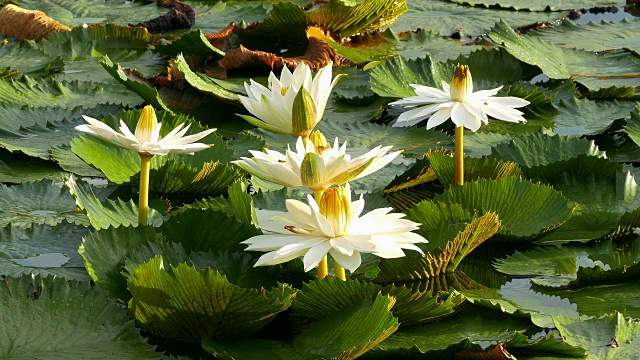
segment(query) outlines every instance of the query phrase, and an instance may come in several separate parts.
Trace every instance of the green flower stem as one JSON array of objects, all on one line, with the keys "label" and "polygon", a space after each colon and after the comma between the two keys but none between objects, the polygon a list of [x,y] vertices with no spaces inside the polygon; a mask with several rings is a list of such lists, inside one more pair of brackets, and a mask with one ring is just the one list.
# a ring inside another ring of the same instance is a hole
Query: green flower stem
[{"label": "green flower stem", "polygon": [[464,126],[457,126],[455,134],[455,151],[454,155],[455,163],[455,183],[462,185],[464,182],[464,161],[463,140],[463,136]]},{"label": "green flower stem", "polygon": [[140,187],[139,185],[139,215],[138,220],[139,224],[144,225],[148,225],[148,214],[149,208],[148,204],[149,192],[149,184],[150,166],[153,155],[140,154],[141,160]]},{"label": "green flower stem", "polygon": [[[303,145],[305,146],[306,149],[307,144],[309,141],[309,136],[302,136]],[[316,199],[317,202],[320,200]],[[322,196],[322,193],[319,195]],[[314,191],[314,195],[315,197],[315,193]]]},{"label": "green flower stem", "polygon": [[346,281],[346,278],[345,269],[339,264],[334,260],[334,270],[337,277],[343,281]]},{"label": "green flower stem", "polygon": [[[317,276],[320,280],[321,279],[325,278],[328,274],[328,268],[327,255],[325,255],[318,266],[317,271]],[[314,198],[316,202],[316,203],[320,204],[322,197],[323,194],[326,189],[322,189],[320,190],[314,190]]]}]

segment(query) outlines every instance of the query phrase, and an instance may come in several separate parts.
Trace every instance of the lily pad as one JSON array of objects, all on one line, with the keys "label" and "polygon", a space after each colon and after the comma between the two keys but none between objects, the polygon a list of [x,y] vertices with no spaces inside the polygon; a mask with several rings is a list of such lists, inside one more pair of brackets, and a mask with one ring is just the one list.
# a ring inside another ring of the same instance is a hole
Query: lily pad
[{"label": "lily pad", "polygon": [[53,226],[58,224],[64,220],[80,225],[88,225],[88,219],[78,208],[73,199],[64,187],[49,181],[26,183],[12,187],[0,185],[0,227],[9,224],[20,227],[27,228],[34,224],[45,224]]},{"label": "lily pad", "polygon": [[54,227],[47,225],[34,225],[29,229],[8,225],[0,230],[0,274],[7,276],[18,277],[24,274],[29,274],[46,276],[50,274],[76,280],[88,280],[88,276],[81,259],[77,253],[77,246],[81,238],[87,231],[85,227],[63,222]]},{"label": "lily pad", "polygon": [[[108,299],[102,291],[85,282],[67,282],[64,278],[23,276],[18,278],[6,278],[3,282],[5,286],[0,287],[0,313],[3,319],[3,325],[0,329],[0,357],[7,358],[71,359],[85,358],[100,359],[125,358],[148,359],[160,359],[161,354],[154,351],[155,347],[148,344],[122,308]],[[35,315],[39,321],[30,321]]]},{"label": "lily pad", "polygon": [[132,278],[129,289],[133,297],[129,304],[130,310],[144,329],[161,336],[197,343],[209,339],[229,339],[250,336],[270,322],[274,316],[289,307],[292,295],[292,289],[282,285],[272,291],[243,289],[229,283],[224,276],[210,269],[199,271],[184,264],[176,266],[164,265],[161,257],[156,257],[147,263],[139,267],[131,274]]}]

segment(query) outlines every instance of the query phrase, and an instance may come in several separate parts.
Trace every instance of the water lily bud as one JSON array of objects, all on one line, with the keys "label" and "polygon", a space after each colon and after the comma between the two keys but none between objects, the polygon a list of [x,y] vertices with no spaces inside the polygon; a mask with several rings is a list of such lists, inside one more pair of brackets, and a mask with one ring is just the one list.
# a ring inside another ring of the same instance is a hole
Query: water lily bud
[{"label": "water lily bud", "polygon": [[142,113],[138,121],[135,131],[135,136],[139,141],[142,144],[155,141],[154,138],[154,134],[160,130],[158,126],[157,118],[154,109],[151,105],[148,105],[143,108]]},{"label": "water lily bud", "polygon": [[464,102],[467,98],[473,91],[473,86],[472,77],[468,66],[458,64],[455,69],[450,86],[450,95],[453,101],[460,102]]},{"label": "water lily bud", "polygon": [[292,135],[295,137],[301,136],[304,138],[308,138],[311,132],[317,123],[317,113],[315,104],[313,98],[306,89],[302,87],[294,99],[292,111]]},{"label": "water lily bud", "polygon": [[309,138],[310,140],[313,144],[315,148],[315,152],[320,155],[326,150],[331,148],[330,144],[327,141],[325,136],[318,130],[312,132]]},{"label": "water lily bud", "polygon": [[[322,160],[321,155],[313,153],[306,153],[306,154],[300,166],[300,174],[302,185],[306,186],[314,190],[320,190],[323,188],[318,186],[320,185],[325,186],[322,182],[322,177],[324,173],[324,164]],[[323,168],[319,169],[321,165]]]},{"label": "water lily bud", "polygon": [[329,188],[324,193],[319,204],[320,213],[326,217],[335,233],[335,237],[341,236],[347,233],[350,227],[350,203],[351,205],[350,194],[347,194],[344,188],[340,186],[337,187]]}]

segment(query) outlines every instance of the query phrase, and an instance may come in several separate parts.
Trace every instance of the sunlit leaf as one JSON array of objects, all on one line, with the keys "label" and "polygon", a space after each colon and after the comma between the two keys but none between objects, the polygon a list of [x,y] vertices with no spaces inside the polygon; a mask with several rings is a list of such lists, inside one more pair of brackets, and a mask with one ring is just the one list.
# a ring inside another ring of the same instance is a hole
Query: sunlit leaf
[{"label": "sunlit leaf", "polygon": [[210,269],[199,271],[184,264],[175,266],[164,265],[160,256],[137,268],[131,275],[132,279],[129,284],[129,289],[133,297],[129,304],[131,312],[144,329],[153,333],[167,337],[197,343],[209,339],[230,339],[249,336],[270,322],[276,314],[285,310],[290,305],[292,290],[286,287],[272,291],[243,289],[229,283],[224,276]]}]

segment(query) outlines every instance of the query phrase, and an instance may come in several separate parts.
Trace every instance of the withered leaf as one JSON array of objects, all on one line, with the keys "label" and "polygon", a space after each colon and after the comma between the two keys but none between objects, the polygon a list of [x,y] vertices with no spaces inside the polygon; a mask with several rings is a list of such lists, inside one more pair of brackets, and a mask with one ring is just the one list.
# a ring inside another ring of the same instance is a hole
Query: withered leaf
[{"label": "withered leaf", "polygon": [[178,0],[157,0],[157,6],[161,7],[170,8],[169,12],[159,17],[137,24],[130,24],[130,26],[140,27],[144,27],[151,33],[159,33],[179,29],[191,28],[195,23],[195,12],[189,5],[180,3]]},{"label": "withered leaf", "polygon": [[256,67],[263,67],[271,69],[280,69],[286,66],[293,70],[301,62],[307,63],[312,70],[316,71],[327,65],[331,60],[336,65],[340,65],[340,58],[337,52],[325,41],[317,38],[311,37],[308,42],[308,46],[304,55],[296,57],[285,58],[269,52],[248,49],[241,45],[238,49],[227,51],[225,56],[214,65],[209,65],[204,69],[208,76],[221,79],[226,79],[228,70],[241,68]]},{"label": "withered leaf", "polygon": [[0,32],[7,37],[12,37],[18,40],[31,40],[40,41],[51,33],[71,30],[70,28],[50,18],[43,11],[35,11],[24,9],[12,4],[9,4],[0,10]]}]

